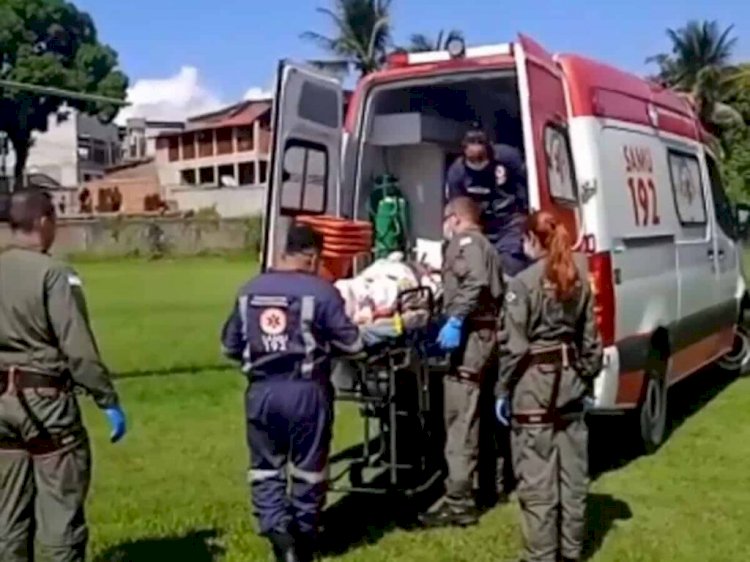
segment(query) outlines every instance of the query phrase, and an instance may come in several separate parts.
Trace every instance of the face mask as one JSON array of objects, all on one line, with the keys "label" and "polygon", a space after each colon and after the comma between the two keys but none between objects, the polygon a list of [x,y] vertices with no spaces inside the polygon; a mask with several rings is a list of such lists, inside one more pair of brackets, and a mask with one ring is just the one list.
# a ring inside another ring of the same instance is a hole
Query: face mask
[{"label": "face mask", "polygon": [[528,258],[532,260],[536,260],[538,256],[538,252],[537,245],[528,237],[524,237],[523,244],[523,249],[524,253]]},{"label": "face mask", "polygon": [[483,169],[487,166],[488,162],[487,160],[477,161],[473,162],[467,159],[465,159],[466,166],[471,169],[475,171],[479,171]]}]

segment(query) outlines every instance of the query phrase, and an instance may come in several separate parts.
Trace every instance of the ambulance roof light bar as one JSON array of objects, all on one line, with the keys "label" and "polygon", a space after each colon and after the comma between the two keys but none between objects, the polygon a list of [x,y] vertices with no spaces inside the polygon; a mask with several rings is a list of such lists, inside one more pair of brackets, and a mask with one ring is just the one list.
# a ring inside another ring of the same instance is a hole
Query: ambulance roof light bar
[{"label": "ambulance roof light bar", "polygon": [[462,39],[456,38],[449,42],[446,50],[413,53],[401,52],[394,53],[388,57],[388,66],[393,67],[403,67],[411,65],[426,64],[441,62],[446,62],[458,58],[475,58],[497,56],[510,55],[512,51],[510,44],[500,44],[466,48]]}]

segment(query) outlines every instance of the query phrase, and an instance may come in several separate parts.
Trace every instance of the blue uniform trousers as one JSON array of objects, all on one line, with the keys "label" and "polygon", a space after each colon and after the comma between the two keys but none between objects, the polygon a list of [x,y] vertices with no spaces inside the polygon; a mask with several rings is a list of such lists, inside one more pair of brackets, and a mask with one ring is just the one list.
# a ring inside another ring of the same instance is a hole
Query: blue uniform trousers
[{"label": "blue uniform trousers", "polygon": [[249,474],[254,512],[258,519],[261,533],[298,533],[312,538],[316,534],[325,500],[327,485],[327,469],[333,418],[333,393],[329,386],[318,381],[293,379],[272,379],[251,383],[246,395],[246,418],[247,438],[251,459],[251,467]]}]

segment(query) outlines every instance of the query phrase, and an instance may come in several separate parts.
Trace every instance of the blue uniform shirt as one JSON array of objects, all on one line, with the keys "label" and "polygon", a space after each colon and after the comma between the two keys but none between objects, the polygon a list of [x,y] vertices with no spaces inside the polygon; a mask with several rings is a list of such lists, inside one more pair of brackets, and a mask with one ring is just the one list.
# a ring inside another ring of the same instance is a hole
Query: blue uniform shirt
[{"label": "blue uniform shirt", "polygon": [[342,297],[330,282],[310,274],[291,271],[269,271],[254,278],[240,290],[235,306],[222,331],[222,349],[228,357],[242,362],[243,372],[251,376],[254,381],[276,377],[327,380],[330,375],[332,346],[344,353],[356,353],[363,348],[358,328],[346,315]]},{"label": "blue uniform shirt", "polygon": [[460,196],[469,196],[481,207],[484,233],[500,253],[517,253],[522,250],[522,227],[525,214],[528,210],[525,167],[520,151],[510,145],[497,145],[494,149],[493,159],[482,169],[476,170],[468,166],[462,158],[457,159],[448,170],[446,184],[446,197],[447,201]]}]

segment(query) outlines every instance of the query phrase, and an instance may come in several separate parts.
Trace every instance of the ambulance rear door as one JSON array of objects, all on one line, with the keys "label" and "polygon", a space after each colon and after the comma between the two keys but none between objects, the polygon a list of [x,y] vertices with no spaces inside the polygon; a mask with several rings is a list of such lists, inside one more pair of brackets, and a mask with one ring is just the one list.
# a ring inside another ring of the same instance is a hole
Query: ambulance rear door
[{"label": "ambulance rear door", "polygon": [[320,70],[282,60],[279,65],[273,111],[270,171],[265,201],[262,256],[262,269],[273,266],[282,253],[287,232],[295,217],[301,215],[338,214],[339,200],[338,194],[344,97],[342,84],[335,78]]},{"label": "ambulance rear door", "polygon": [[549,52],[527,37],[520,35],[514,46],[523,124],[529,192],[529,202],[532,209],[552,209],[564,222],[574,240],[578,240],[579,228],[579,198],[568,128],[568,117],[563,73]]}]

